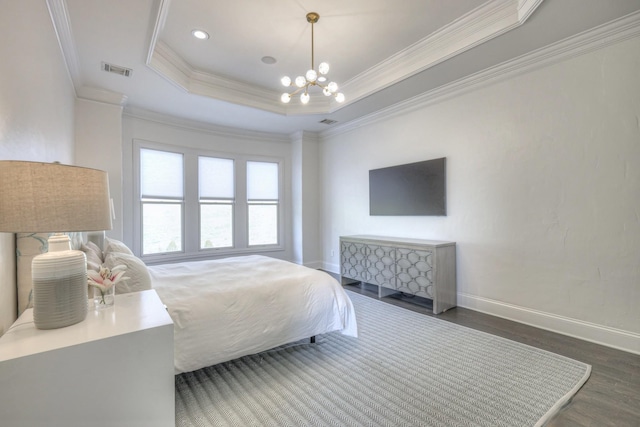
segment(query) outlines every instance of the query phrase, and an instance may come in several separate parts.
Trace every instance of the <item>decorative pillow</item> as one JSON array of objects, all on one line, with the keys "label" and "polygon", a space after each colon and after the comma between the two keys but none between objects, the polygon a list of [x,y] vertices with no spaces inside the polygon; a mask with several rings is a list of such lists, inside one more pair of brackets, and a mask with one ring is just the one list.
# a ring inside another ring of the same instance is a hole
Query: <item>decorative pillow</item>
[{"label": "decorative pillow", "polygon": [[115,252],[111,252],[106,255],[104,266],[110,269],[123,264],[126,268],[124,276],[130,279],[124,280],[116,284],[115,294],[121,294],[131,292],[135,292],[152,289],[150,275],[143,261],[131,254]]},{"label": "decorative pillow", "polygon": [[87,269],[92,270],[99,271],[100,267],[104,261],[102,258],[102,252],[93,242],[88,242],[82,245],[81,249],[85,253],[87,260]]},{"label": "decorative pillow", "polygon": [[97,256],[101,263],[104,261],[104,256],[102,251],[98,246],[98,245],[91,241],[88,241],[82,245],[82,250],[86,252],[85,249],[87,249],[91,251]]},{"label": "decorative pillow", "polygon": [[106,237],[105,238],[104,256],[105,260],[109,253],[123,253],[133,255],[133,253],[123,242]]}]

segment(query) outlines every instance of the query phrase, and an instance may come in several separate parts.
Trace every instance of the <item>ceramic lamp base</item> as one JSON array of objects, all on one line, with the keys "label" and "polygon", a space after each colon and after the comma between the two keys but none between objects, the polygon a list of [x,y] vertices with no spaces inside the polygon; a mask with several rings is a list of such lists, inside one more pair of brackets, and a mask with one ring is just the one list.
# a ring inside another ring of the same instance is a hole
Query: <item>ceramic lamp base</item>
[{"label": "ceramic lamp base", "polygon": [[[41,329],[54,329],[72,325],[85,319],[88,311],[87,275],[86,270],[86,257],[83,252],[70,249],[68,236],[55,235],[49,238],[49,248],[50,252],[36,256],[33,260],[32,265],[33,293],[33,315],[36,328]],[[63,241],[66,237],[66,247]]]}]

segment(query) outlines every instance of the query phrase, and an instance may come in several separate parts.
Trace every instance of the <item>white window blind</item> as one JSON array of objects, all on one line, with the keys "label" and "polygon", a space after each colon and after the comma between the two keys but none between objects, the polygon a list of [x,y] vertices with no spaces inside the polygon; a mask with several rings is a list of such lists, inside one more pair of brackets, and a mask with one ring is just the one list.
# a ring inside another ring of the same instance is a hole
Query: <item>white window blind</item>
[{"label": "white window blind", "polygon": [[200,199],[233,199],[235,194],[234,183],[234,161],[230,159],[207,157],[200,156],[199,159],[199,189]]},{"label": "white window blind", "polygon": [[278,200],[278,163],[247,161],[247,200]]},{"label": "white window blind", "polygon": [[146,149],[140,149],[140,179],[141,197],[144,199],[182,199],[184,191],[183,176],[184,176],[183,165],[183,155],[179,153]]}]

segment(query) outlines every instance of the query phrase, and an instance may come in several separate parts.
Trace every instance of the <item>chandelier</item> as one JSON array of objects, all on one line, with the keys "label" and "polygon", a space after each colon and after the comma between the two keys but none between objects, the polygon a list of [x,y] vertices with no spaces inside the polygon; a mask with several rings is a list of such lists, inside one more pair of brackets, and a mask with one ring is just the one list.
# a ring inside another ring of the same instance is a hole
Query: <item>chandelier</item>
[{"label": "chandelier", "polygon": [[318,22],[319,18],[319,13],[311,12],[306,15],[307,22],[311,23],[311,67],[304,76],[298,75],[293,82],[290,77],[286,76],[281,79],[281,83],[286,87],[297,87],[292,93],[283,93],[280,100],[284,103],[289,103],[292,97],[301,92],[300,100],[302,104],[307,104],[311,98],[308,92],[310,86],[318,86],[322,91],[325,96],[333,96],[338,103],[344,102],[345,98],[344,94],[338,91],[338,84],[332,81],[328,83],[326,75],[329,71],[329,65],[325,62],[320,63],[316,72],[314,65],[314,24]]}]

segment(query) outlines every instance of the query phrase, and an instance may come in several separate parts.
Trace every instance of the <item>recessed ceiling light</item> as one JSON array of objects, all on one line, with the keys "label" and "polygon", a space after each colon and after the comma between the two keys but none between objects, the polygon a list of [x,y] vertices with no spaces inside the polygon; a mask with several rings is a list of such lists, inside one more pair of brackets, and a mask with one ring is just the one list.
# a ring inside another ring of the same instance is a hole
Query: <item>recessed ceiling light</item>
[{"label": "recessed ceiling light", "polygon": [[278,61],[273,57],[269,56],[265,56],[261,58],[261,60],[263,63],[271,65],[276,63]]},{"label": "recessed ceiling light", "polygon": [[193,30],[192,31],[192,35],[197,38],[201,40],[205,40],[209,38],[209,34],[203,30],[195,29]]}]

